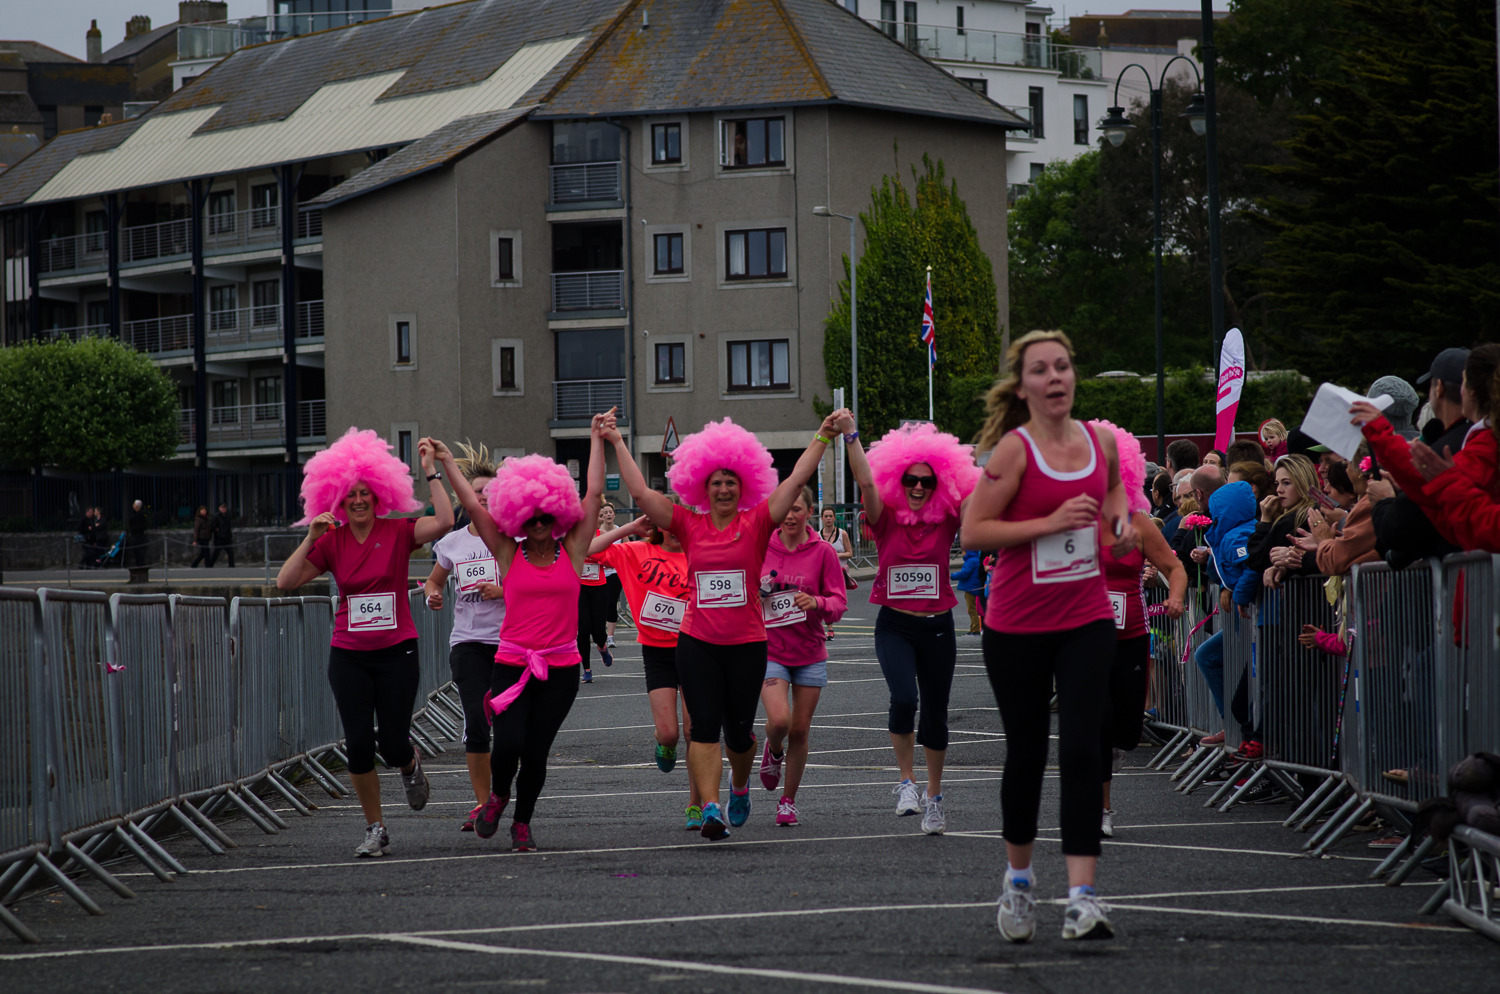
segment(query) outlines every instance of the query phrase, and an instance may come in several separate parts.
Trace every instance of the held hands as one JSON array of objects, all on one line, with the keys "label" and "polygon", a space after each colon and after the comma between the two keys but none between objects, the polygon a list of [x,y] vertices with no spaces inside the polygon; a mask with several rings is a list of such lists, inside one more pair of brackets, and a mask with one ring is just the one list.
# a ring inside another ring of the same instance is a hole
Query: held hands
[{"label": "held hands", "polygon": [[338,527],[338,522],[332,511],[328,511],[317,516],[310,522],[308,536],[310,540],[315,541],[327,531]]},{"label": "held hands", "polygon": [[[833,421],[832,428],[842,434],[848,434],[856,431],[856,424],[852,414],[848,409],[842,409],[833,412],[830,416]],[[825,427],[829,420],[825,419]]]},{"label": "held hands", "polygon": [[1410,455],[1413,463],[1428,482],[1455,465],[1451,448],[1446,445],[1442,457],[1423,441],[1417,440],[1410,445]]},{"label": "held hands", "polygon": [[425,437],[418,442],[418,452],[424,475],[430,476],[434,473],[435,455],[435,444],[431,438]]},{"label": "held hands", "polygon": [[802,591],[797,591],[794,597],[795,606],[799,609],[805,611],[817,608],[817,603],[816,598]]},{"label": "held hands", "polygon": [[442,590],[440,588],[428,592],[426,599],[427,606],[432,610],[437,611],[442,609],[444,601]]},{"label": "held hands", "polygon": [[622,440],[617,424],[617,408],[611,408],[608,412],[594,415],[591,424],[591,431],[605,442],[612,445]]}]

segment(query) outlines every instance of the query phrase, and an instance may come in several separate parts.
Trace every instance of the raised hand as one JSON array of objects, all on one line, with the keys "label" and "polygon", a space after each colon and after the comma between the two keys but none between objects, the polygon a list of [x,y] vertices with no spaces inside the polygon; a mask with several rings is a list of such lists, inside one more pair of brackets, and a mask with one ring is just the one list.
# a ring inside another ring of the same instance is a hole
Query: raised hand
[{"label": "raised hand", "polygon": [[1423,475],[1426,480],[1430,481],[1455,465],[1450,447],[1445,446],[1444,454],[1440,456],[1423,441],[1417,440],[1410,445],[1410,454],[1413,464]]},{"label": "raised hand", "polygon": [[316,516],[309,524],[309,537],[315,541],[327,531],[338,527],[338,521],[333,512],[329,511]]},{"label": "raised hand", "polygon": [[1361,400],[1353,403],[1349,410],[1351,424],[1362,426],[1382,416],[1383,412],[1373,404],[1368,401]]}]

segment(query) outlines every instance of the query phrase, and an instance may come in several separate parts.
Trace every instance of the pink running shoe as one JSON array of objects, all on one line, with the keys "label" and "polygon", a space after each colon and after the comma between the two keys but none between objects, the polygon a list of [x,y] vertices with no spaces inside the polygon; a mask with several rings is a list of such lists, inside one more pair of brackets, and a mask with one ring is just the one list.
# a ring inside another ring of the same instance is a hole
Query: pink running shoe
[{"label": "pink running shoe", "polygon": [[773,755],[768,739],[763,748],[760,764],[759,777],[765,789],[769,790],[775,790],[779,787],[781,780],[781,770],[783,758]]},{"label": "pink running shoe", "polygon": [[479,803],[469,813],[466,819],[462,824],[460,828],[460,832],[474,832],[475,819],[484,807],[484,803]]},{"label": "pink running shoe", "polygon": [[799,824],[797,808],[793,799],[783,796],[779,801],[775,820],[775,824],[779,827],[793,827]]}]

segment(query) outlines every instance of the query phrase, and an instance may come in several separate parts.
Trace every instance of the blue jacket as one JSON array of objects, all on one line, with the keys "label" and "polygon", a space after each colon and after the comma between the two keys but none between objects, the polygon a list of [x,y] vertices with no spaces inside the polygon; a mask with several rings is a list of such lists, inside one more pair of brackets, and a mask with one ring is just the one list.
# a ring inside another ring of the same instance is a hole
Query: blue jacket
[{"label": "blue jacket", "polygon": [[1214,520],[1205,537],[1211,552],[1213,564],[1224,587],[1231,590],[1233,603],[1244,606],[1252,603],[1260,586],[1260,576],[1247,568],[1249,540],[1255,529],[1258,516],[1258,507],[1254,492],[1249,483],[1239,481],[1219,488],[1209,498],[1209,516]]},{"label": "blue jacket", "polygon": [[963,592],[978,594],[984,591],[986,580],[986,575],[982,566],[983,553],[975,550],[965,552],[962,565],[958,572],[951,574],[951,580],[955,587]]}]

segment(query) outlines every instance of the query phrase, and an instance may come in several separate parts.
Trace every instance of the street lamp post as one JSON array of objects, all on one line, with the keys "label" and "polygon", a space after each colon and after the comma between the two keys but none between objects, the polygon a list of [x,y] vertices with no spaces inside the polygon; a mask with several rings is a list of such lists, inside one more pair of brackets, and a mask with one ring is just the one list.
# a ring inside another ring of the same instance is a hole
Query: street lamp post
[{"label": "street lamp post", "polygon": [[831,211],[827,206],[815,206],[812,213],[816,216],[830,218],[842,218],[849,222],[850,236],[850,319],[851,341],[851,410],[857,426],[859,411],[857,369],[857,269],[855,252],[856,248],[856,218]]},{"label": "street lamp post", "polygon": [[1201,89],[1205,99],[1205,152],[1207,176],[1208,235],[1209,241],[1213,351],[1211,357],[1211,367],[1217,383],[1220,358],[1220,344],[1224,331],[1224,302],[1222,248],[1218,181],[1216,107],[1216,48],[1214,42],[1214,16],[1211,0],[1201,0],[1202,36],[1200,50],[1203,66]]},{"label": "street lamp post", "polygon": [[[1162,247],[1161,142],[1162,91],[1168,68],[1180,59],[1197,71],[1191,60],[1183,56],[1176,56],[1163,66],[1160,78],[1153,87],[1150,72],[1137,63],[1125,66],[1116,82],[1115,93],[1116,106],[1112,106],[1099,126],[1111,144],[1117,148],[1134,126],[1125,118],[1123,108],[1118,102],[1118,90],[1124,75],[1131,68],[1139,69],[1146,75],[1150,94],[1150,129],[1152,145],[1154,279],[1155,302],[1156,402],[1157,459],[1164,459],[1165,435]],[[1188,108],[1181,116],[1187,119],[1197,135],[1204,135],[1206,113],[1201,92],[1195,94]],[[1218,335],[1216,322],[1214,336],[1216,354]]]}]

